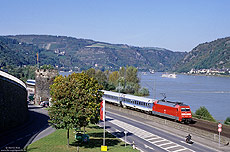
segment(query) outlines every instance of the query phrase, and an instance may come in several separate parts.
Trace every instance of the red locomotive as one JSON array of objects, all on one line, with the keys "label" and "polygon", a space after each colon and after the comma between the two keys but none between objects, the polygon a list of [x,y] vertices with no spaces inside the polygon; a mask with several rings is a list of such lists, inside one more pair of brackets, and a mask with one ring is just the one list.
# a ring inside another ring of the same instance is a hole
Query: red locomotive
[{"label": "red locomotive", "polygon": [[157,115],[165,117],[176,120],[180,122],[190,123],[192,119],[192,116],[191,111],[189,106],[184,104],[180,102],[175,102],[167,101],[163,99],[164,100],[158,100],[154,102],[152,109],[152,113],[155,115]]}]

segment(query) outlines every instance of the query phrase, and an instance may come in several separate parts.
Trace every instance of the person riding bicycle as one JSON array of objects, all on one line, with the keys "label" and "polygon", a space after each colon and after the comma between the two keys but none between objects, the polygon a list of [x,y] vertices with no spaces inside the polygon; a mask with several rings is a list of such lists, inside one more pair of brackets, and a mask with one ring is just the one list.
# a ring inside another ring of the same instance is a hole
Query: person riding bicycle
[{"label": "person riding bicycle", "polygon": [[186,140],[187,142],[190,141],[192,136],[191,136],[189,133],[187,137],[186,135]]}]

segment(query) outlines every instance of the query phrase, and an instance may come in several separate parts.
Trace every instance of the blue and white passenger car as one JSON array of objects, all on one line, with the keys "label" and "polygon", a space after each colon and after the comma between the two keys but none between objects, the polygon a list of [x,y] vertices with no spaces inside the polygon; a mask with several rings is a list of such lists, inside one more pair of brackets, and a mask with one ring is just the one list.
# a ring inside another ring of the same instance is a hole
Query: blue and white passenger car
[{"label": "blue and white passenger car", "polygon": [[151,112],[152,110],[153,104],[155,100],[148,98],[144,97],[140,97],[132,95],[120,93],[108,91],[102,90],[104,92],[103,99],[107,102],[108,102],[119,105],[125,107],[136,109],[147,112]]}]

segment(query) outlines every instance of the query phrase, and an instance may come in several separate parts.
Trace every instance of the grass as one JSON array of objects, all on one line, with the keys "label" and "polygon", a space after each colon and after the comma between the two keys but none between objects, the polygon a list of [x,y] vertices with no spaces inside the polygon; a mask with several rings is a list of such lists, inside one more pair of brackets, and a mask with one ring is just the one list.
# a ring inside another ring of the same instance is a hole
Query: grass
[{"label": "grass", "polygon": [[[53,133],[35,142],[27,147],[27,151],[30,152],[68,152],[77,151],[77,147],[79,146],[79,151],[82,152],[100,152],[101,150],[101,146],[103,143],[103,129],[96,125],[90,125],[90,126],[86,128],[87,133],[90,137],[90,139],[89,143],[79,143],[75,140],[74,136],[75,136],[74,130],[70,130],[70,145],[68,148],[67,144],[67,140],[66,135],[67,131],[63,129],[57,130]],[[127,144],[125,148],[125,143],[118,139],[112,135],[110,133],[106,132],[106,146],[108,146],[108,151],[111,152],[137,152],[137,150],[133,150],[131,146]]]}]

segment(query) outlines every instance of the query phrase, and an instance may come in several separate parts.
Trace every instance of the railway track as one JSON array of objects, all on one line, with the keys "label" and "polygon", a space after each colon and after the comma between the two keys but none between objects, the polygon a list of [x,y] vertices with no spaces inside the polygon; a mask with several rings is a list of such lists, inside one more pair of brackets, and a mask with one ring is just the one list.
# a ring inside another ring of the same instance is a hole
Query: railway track
[{"label": "railway track", "polygon": [[[192,119],[196,122],[194,124],[190,124],[188,125],[202,130],[203,130],[216,134],[218,133],[217,128],[218,130],[218,123],[216,122],[211,122],[195,118]],[[226,125],[222,125],[222,130],[221,135],[224,136],[228,138],[230,138],[230,126]]]},{"label": "railway track", "polygon": [[[193,118],[194,122],[193,124],[185,124],[177,122],[174,121],[169,119],[147,114],[140,111],[133,110],[129,109],[125,109],[118,106],[116,106],[112,104],[106,103],[106,108],[108,108],[121,112],[125,113],[129,113],[129,114],[147,119],[148,119],[163,125],[167,125],[171,127],[189,132],[195,133],[201,135],[199,136],[204,136],[207,138],[211,138],[214,140],[217,140],[217,136],[216,139],[215,139],[215,135],[219,134],[218,133],[217,128],[218,130],[218,123],[214,122],[210,122],[205,120],[201,120],[199,119]],[[223,124],[222,128],[221,136],[223,136],[227,138],[223,140],[227,140],[230,138],[230,126],[224,125]]]}]

